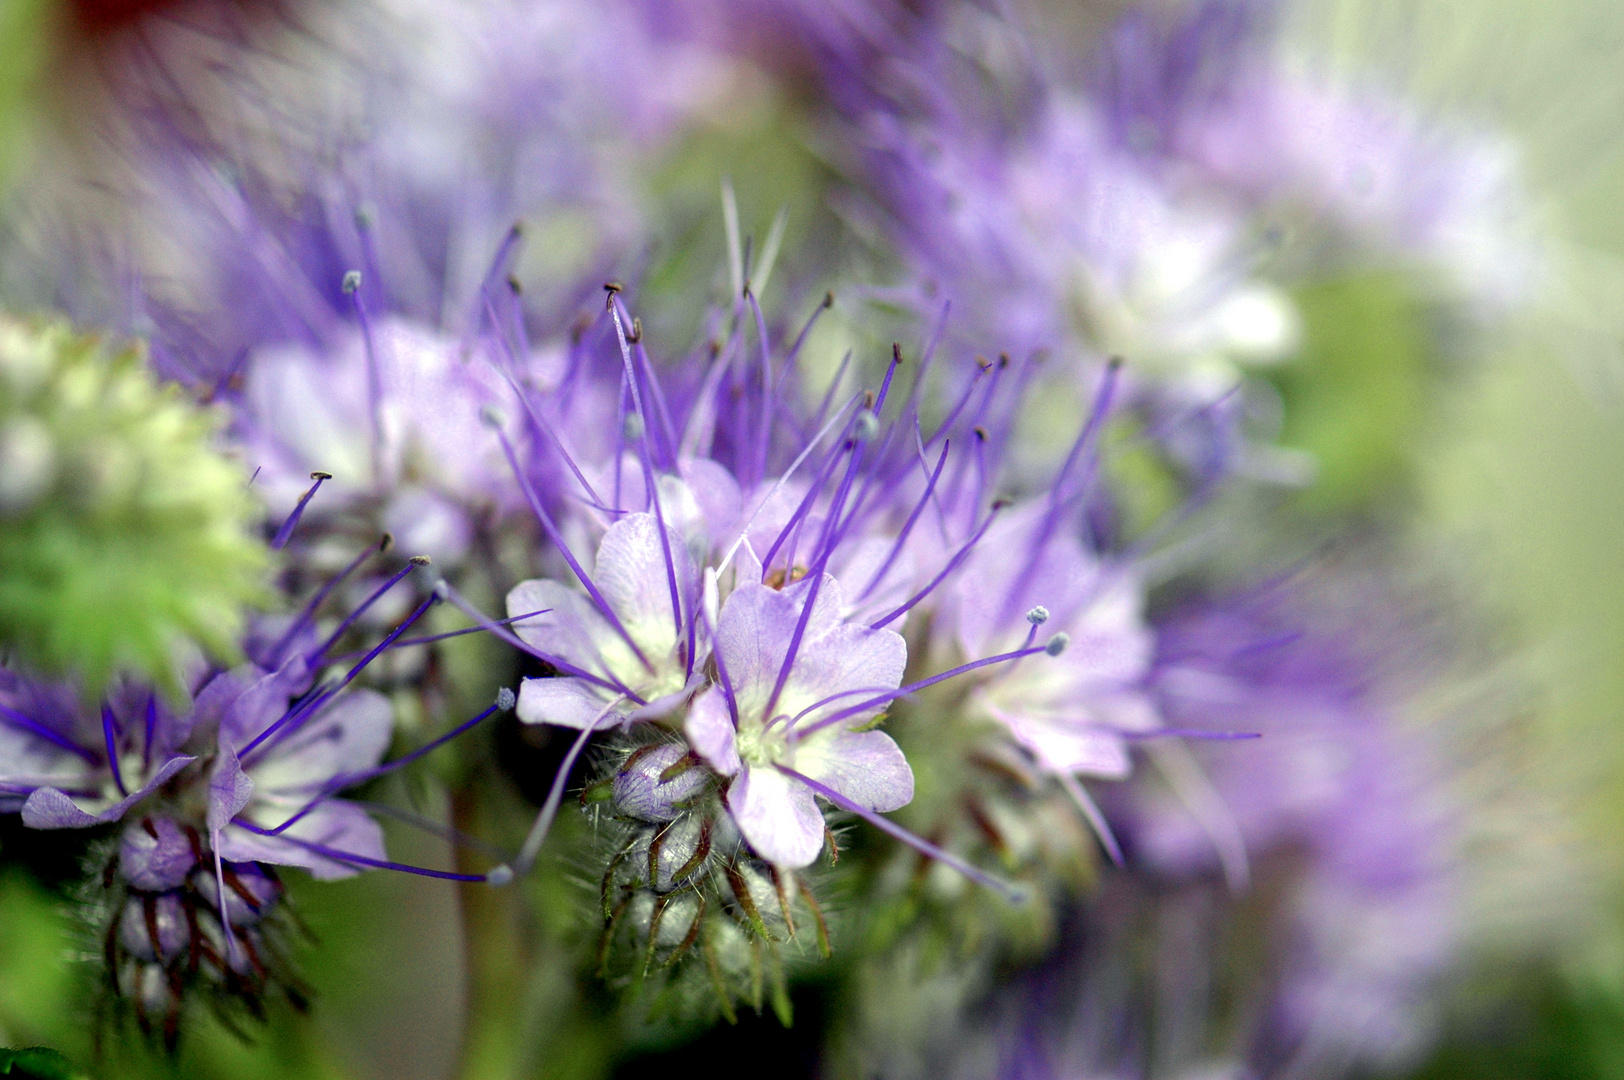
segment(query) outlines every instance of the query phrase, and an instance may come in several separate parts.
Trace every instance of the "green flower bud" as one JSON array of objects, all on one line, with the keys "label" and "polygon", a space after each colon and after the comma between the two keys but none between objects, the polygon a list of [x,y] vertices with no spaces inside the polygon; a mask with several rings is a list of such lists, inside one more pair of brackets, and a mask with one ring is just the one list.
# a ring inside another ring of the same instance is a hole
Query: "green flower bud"
[{"label": "green flower bud", "polygon": [[225,657],[232,657],[245,603],[261,598],[268,553],[253,526],[259,514],[244,469],[214,448],[221,417],[192,403],[178,387],[163,385],[149,370],[138,346],[113,352],[98,339],[61,325],[32,325],[0,317],[0,645],[43,671],[78,673],[89,693],[97,693],[116,669],[130,670],[176,690],[175,648],[188,638]]}]

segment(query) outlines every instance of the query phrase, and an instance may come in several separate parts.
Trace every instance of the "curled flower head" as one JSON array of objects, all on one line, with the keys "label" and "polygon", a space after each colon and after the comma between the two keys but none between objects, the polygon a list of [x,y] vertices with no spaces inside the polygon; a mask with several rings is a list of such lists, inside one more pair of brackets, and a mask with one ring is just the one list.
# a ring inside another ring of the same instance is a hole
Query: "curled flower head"
[{"label": "curled flower head", "polygon": [[90,920],[103,945],[106,989],[142,1030],[174,1047],[189,999],[200,997],[259,1016],[266,996],[280,993],[301,1008],[306,996],[290,962],[290,923],[283,919],[278,867],[297,867],[323,881],[378,867],[472,881],[486,876],[426,870],[389,861],[379,826],[361,806],[338,797],[341,792],[404,766],[512,701],[510,695],[469,723],[391,764],[380,764],[393,736],[393,710],[383,694],[351,685],[359,674],[421,616],[433,597],[356,662],[335,671],[336,647],[355,620],[353,611],[333,632],[318,634],[314,619],[326,589],[298,616],[264,621],[243,645],[252,660],[233,669],[194,671],[195,693],[177,707],[147,684],[117,683],[97,708],[84,708],[76,688],[42,681],[12,667],[0,669],[0,810],[20,813],[23,826],[41,831],[123,825],[85,889]]}]

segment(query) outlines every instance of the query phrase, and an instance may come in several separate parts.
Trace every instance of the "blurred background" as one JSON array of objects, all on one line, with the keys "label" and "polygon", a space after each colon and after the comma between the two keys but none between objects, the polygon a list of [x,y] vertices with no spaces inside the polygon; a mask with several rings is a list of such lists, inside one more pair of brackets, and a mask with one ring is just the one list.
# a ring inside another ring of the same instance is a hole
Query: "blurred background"
[{"label": "blurred background", "polygon": [[[1287,408],[1281,444],[1319,456],[1321,485],[1285,502],[1267,550],[1298,554],[1333,542],[1353,560],[1380,560],[1393,608],[1441,609],[1463,645],[1408,713],[1445,761],[1473,875],[1452,946],[1414,1007],[1430,1016],[1419,1046],[1346,1063],[1348,1074],[1429,1078],[1624,1078],[1624,412],[1624,7],[1606,0],[1302,0],[1279,5],[1277,50],[1305,69],[1392,96],[1424,124],[1455,125],[1491,140],[1513,164],[1523,197],[1514,222],[1530,243],[1465,256],[1488,278],[1519,269],[1490,264],[1507,250],[1536,252],[1541,272],[1526,298],[1478,325],[1449,324],[1425,286],[1377,264],[1297,285],[1304,326],[1300,354],[1267,372]],[[20,314],[45,310],[69,294],[41,268],[37,222],[65,212],[79,237],[117,221],[132,154],[99,125],[124,107],[121,67],[167,49],[201,129],[248,146],[267,129],[235,119],[238,91],[212,49],[267,60],[275,95],[253,98],[284,134],[262,152],[292,153],[302,117],[345,117],[365,72],[378,70],[447,107],[434,123],[455,125],[468,73],[436,71],[435,19],[502,19],[476,4],[321,5],[0,0],[0,153],[9,217],[1,303]],[[781,1076],[838,1075],[827,1039],[851,1001],[815,979],[798,991],[795,1028],[756,1018],[667,1045],[630,1045],[568,972],[526,980],[524,1024],[468,1016],[501,1000],[470,984],[470,957],[454,928],[472,916],[456,885],[371,873],[318,888],[294,875],[289,885],[315,941],[304,963],[319,1006],[309,1020],[281,1016],[246,1045],[219,1026],[201,1025],[173,1064],[158,1057],[120,1068],[196,1078],[389,1078],[628,1075],[654,1068],[764,1069]],[[691,118],[654,148],[611,145],[623,197],[609,226],[560,214],[527,281],[588,263],[582,231],[643,228],[673,239],[651,262],[653,325],[684,333],[683,290],[726,261],[715,208],[719,182],[730,177],[747,227],[762,230],[786,206],[785,251],[806,251],[803,272],[881,278],[890,267],[860,243],[819,244],[839,214],[841,162],[827,148],[816,82],[795,68],[794,19],[776,23],[765,0],[716,17],[756,38],[741,65],[683,83]],[[86,1063],[90,1017],[70,906],[82,849],[0,816],[0,1046],[48,1045]],[[1032,4],[1088,55],[1127,4]],[[440,841],[390,827],[394,857],[431,863],[448,857]],[[1035,994],[1020,1009],[1063,1008]]]}]

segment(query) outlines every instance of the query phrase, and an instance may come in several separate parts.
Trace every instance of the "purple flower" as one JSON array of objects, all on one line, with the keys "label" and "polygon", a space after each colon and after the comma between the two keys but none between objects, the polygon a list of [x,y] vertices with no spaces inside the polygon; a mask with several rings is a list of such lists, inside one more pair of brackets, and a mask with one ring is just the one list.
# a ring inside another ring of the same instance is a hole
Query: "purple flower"
[{"label": "purple flower", "polygon": [[813,797],[829,789],[869,811],[895,811],[913,799],[913,775],[898,746],[885,733],[864,729],[882,706],[864,701],[900,687],[907,658],[906,644],[898,634],[840,620],[840,584],[827,575],[817,591],[806,581],[781,591],[750,582],[735,589],[722,609],[717,629],[716,662],[725,679],[695,700],[684,725],[687,736],[700,755],[718,772],[733,779],[725,798],[742,834],[765,860],[792,868],[809,865],[824,847],[825,825]]},{"label": "purple flower", "polygon": [[697,617],[689,607],[699,599],[699,577],[681,535],[662,526],[651,513],[624,515],[605,532],[589,580],[596,582],[597,598],[550,580],[525,581],[508,595],[509,615],[516,618],[516,633],[567,675],[563,678],[526,678],[521,687],[517,713],[522,721],[588,729],[667,715],[696,688],[695,673],[708,654],[708,638],[697,633],[690,639],[684,630]]},{"label": "purple flower", "polygon": [[[368,861],[384,859],[381,831],[362,810],[341,800],[321,797],[336,779],[366,775],[382,758],[392,735],[392,713],[385,698],[371,690],[351,690],[317,707],[294,736],[259,747],[255,739],[288,715],[290,700],[309,688],[301,657],[279,672],[266,672],[250,665],[212,677],[186,711],[172,712],[151,693],[121,695],[126,701],[145,701],[141,708],[105,705],[102,745],[55,741],[44,735],[52,713],[42,710],[43,724],[13,705],[5,712],[6,735],[17,747],[0,761],[0,781],[15,798],[31,786],[20,808],[24,824],[35,829],[82,828],[116,821],[169,785],[161,801],[187,801],[175,789],[194,788],[207,799],[206,824],[212,847],[225,860],[301,866],[320,878],[349,876]],[[80,765],[55,785],[32,768],[42,756],[70,756]],[[275,825],[313,801],[317,800],[292,828],[271,837],[247,831]],[[325,848],[356,856],[359,861],[344,862],[316,853]]]},{"label": "purple flower", "polygon": [[1462,860],[1463,831],[1450,778],[1433,740],[1405,720],[1409,667],[1392,642],[1416,636],[1389,614],[1333,632],[1349,615],[1270,594],[1189,610],[1162,626],[1155,686],[1170,724],[1197,730],[1245,729],[1263,734],[1246,752],[1199,755],[1204,781],[1174,760],[1168,774],[1175,800],[1140,788],[1127,815],[1140,857],[1162,876],[1197,881],[1223,857],[1209,815],[1218,805],[1266,886],[1285,888],[1272,939],[1278,983],[1258,1017],[1253,1053],[1311,1062],[1339,1059],[1398,1063],[1424,1045],[1434,1023],[1434,990],[1459,950],[1462,905],[1468,888]]},{"label": "purple flower", "polygon": [[1130,573],[1089,554],[1076,536],[1043,528],[1050,508],[1040,503],[1006,515],[990,530],[951,589],[943,616],[964,656],[980,656],[1017,649],[1033,623],[1068,637],[1064,657],[1052,662],[1022,662],[990,670],[969,698],[969,713],[999,721],[1046,773],[1120,779],[1130,773],[1129,740],[1160,727],[1159,714],[1143,683],[1150,671],[1155,638],[1142,619],[1142,591]]},{"label": "purple flower", "polygon": [[1543,269],[1515,149],[1507,139],[1459,117],[1431,116],[1377,84],[1335,78],[1305,62],[1287,60],[1275,45],[1270,5],[1234,0],[1208,0],[1163,27],[1141,14],[1127,17],[1111,36],[1098,82],[1117,142],[1143,155],[1197,171],[1196,183],[1229,190],[1264,212],[1307,210],[1366,253],[1395,255],[1444,272],[1456,298],[1487,315],[1529,299]]}]

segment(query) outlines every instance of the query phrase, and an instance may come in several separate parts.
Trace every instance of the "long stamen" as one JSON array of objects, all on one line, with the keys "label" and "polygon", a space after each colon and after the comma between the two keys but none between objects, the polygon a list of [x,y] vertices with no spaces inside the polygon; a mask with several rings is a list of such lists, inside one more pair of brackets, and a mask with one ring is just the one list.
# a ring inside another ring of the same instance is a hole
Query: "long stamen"
[{"label": "long stamen", "polygon": [[873,629],[880,629],[904,614],[924,599],[961,565],[984,535],[1005,504],[995,503],[978,528],[953,556],[945,567],[924,587],[902,605],[870,625]]},{"label": "long stamen", "polygon": [[[428,644],[470,634],[487,632],[487,626],[475,626],[452,631],[397,641],[390,648],[395,649]],[[554,609],[540,609],[515,616],[498,620],[491,620],[492,624],[497,626],[514,624],[550,612]],[[358,650],[354,652],[333,657],[334,661],[348,660],[364,654],[364,650]]]},{"label": "long stamen", "polygon": [[284,548],[298,524],[308,504],[325,481],[332,479],[332,475],[325,472],[317,471],[309,474],[315,483],[301,496],[293,510],[278,530],[271,542],[271,548],[276,551]]},{"label": "long stamen", "polygon": [[283,842],[291,843],[331,860],[354,866],[391,870],[421,876],[453,881],[503,883],[500,866],[488,874],[476,875],[437,870],[385,860],[378,860],[286,834],[278,835],[269,830],[254,825],[239,818],[232,821],[232,825],[261,836],[273,837]]},{"label": "long stamen", "polygon": [[1112,358],[1108,363],[1088,419],[1057,474],[1050,493],[1051,506],[1059,504],[1067,476],[1085,450],[1090,454],[1090,463],[1080,480],[1085,484],[1091,475],[1098,451],[1098,432],[1111,407],[1123,362],[1120,358]]},{"label": "long stamen", "polygon": [[118,745],[118,725],[110,705],[103,704],[101,711],[103,732],[108,762],[113,779],[121,795],[128,796],[129,792],[122,777]]},{"label": "long stamen", "polygon": [[314,656],[323,656],[371,607],[397,584],[418,567],[428,565],[430,561],[427,556],[418,555],[410,558],[407,565],[393,575],[381,585],[339,625],[315,652]]},{"label": "long stamen", "polygon": [[150,768],[152,757],[152,752],[157,726],[157,702],[155,693],[149,692],[146,706],[144,712],[144,724],[142,758],[143,773]]},{"label": "long stamen", "polygon": [[371,556],[384,553],[392,546],[393,538],[389,533],[384,533],[380,540],[369,546],[351,560],[346,567],[322,586],[300,612],[274,646],[271,655],[273,662],[279,665],[285,651],[297,635],[314,617],[316,613],[332,592]]},{"label": "long stamen", "polygon": [[498,712],[513,709],[515,701],[512,691],[503,687],[495,703],[473,718],[398,759],[375,767],[350,773],[338,774],[322,785],[321,791],[290,817],[271,830],[275,834],[280,834],[314,810],[319,804],[345,788],[387,775],[406,767],[478,725]]},{"label": "long stamen", "polygon": [[[1001,618],[1008,618],[1023,601],[1023,594],[1037,573],[1042,547],[1050,539],[1063,511],[1074,499],[1085,496],[1098,464],[1098,433],[1110,409],[1122,364],[1121,358],[1113,358],[1108,364],[1088,419],[1051,485],[1048,508],[1028,543],[1028,557],[1020,573],[1004,597]],[[1077,482],[1075,492],[1062,497],[1063,489],[1067,487],[1068,475],[1086,450],[1087,462]]]},{"label": "long stamen", "polygon": [[940,438],[945,438],[950,434],[958,418],[971,399],[982,378],[993,366],[978,357],[976,372],[971,378],[957,402],[930,438],[925,443],[926,449]]},{"label": "long stamen", "polygon": [[[544,434],[565,463],[592,503],[602,507],[603,502],[563,443],[553,426],[544,419],[512,374],[487,357],[487,362],[507,383],[535,427]],[[511,363],[517,361],[504,335],[500,339]],[[490,317],[494,323],[496,317],[494,310],[490,310]]]},{"label": "long stamen", "polygon": [[382,802],[351,798],[346,801],[363,808],[398,820],[439,838],[455,846],[479,852],[504,863],[511,858],[511,853],[496,845],[407,809]]},{"label": "long stamen", "polygon": [[582,679],[604,689],[624,696],[639,705],[647,704],[642,698],[631,691],[610,672],[606,677],[593,674],[534,647],[504,627],[501,623],[486,616],[447,582],[442,579],[436,586],[436,591],[460,610],[480,624],[480,628],[519,650],[546,663],[562,674]]},{"label": "long stamen", "polygon": [[[666,527],[649,445],[650,442],[646,422],[640,441],[640,454],[650,503],[654,511],[666,573],[675,637],[681,639],[684,631],[680,592],[676,579],[675,564]],[[631,383],[634,404],[640,416],[646,415],[641,396],[637,389],[631,354],[616,295],[611,292],[609,301],[626,373]]]},{"label": "long stamen", "polygon": [[[739,723],[739,714],[736,695],[721,649],[714,647],[711,654],[716,664],[719,680],[735,729]],[[716,642],[716,629],[710,622],[708,611],[703,603],[697,606],[700,613],[705,622],[707,632],[712,642]]]},{"label": "long stamen", "polygon": [[[862,460],[865,443],[853,439],[847,470],[829,508],[818,547],[818,555],[808,574],[810,581],[799,618],[788,645],[772,691],[767,700],[764,716],[772,716],[798,655],[798,650],[817,603],[826,567],[833,550],[835,531]],[[859,412],[854,419],[875,415],[883,402],[884,392],[889,386],[897,365],[893,364],[887,375],[873,412]]]},{"label": "long stamen", "polygon": [[662,440],[657,447],[668,468],[675,468],[677,461],[676,450],[677,444],[674,428],[665,396],[643,342],[640,324],[630,314],[617,292],[610,296],[617,324],[623,320],[634,327],[634,333],[625,340],[632,348],[631,355],[636,361],[635,369],[641,372],[642,382],[648,400],[652,402],[654,416],[660,422],[657,431]]},{"label": "long stamen", "polygon": [[551,515],[547,512],[529,479],[520,466],[512,446],[496,417],[487,411],[485,418],[487,423],[497,435],[509,464],[542,528],[583,586],[599,612],[628,646],[647,671],[652,674],[655,669],[621,622],[619,618],[565,542]]},{"label": "long stamen", "polygon": [[1068,771],[1062,770],[1056,774],[1063,788],[1072,799],[1086,819],[1113,863],[1120,868],[1126,864],[1121,848],[1103,813],[1075,776]]},{"label": "long stamen", "polygon": [[92,765],[97,763],[96,755],[90,750],[74,743],[59,733],[41,724],[17,710],[0,703],[0,719],[81,758]]},{"label": "long stamen", "polygon": [[381,374],[372,325],[360,288],[362,279],[360,271],[350,270],[344,275],[342,286],[343,292],[351,298],[362,334],[367,367],[369,416],[371,427],[371,450],[373,481],[375,485],[383,484],[383,431]]},{"label": "long stamen", "polygon": [[948,865],[972,881],[998,892],[1013,903],[1024,903],[1028,898],[1025,891],[977,868],[966,861],[942,849],[907,830],[881,815],[856,803],[830,788],[784,765],[777,765],[779,771],[805,784],[817,794],[841,809],[854,814],[930,858]]},{"label": "long stamen", "polygon": [[750,529],[773,496],[783,487],[837,423],[844,412],[859,400],[861,395],[852,398],[823,426],[786,470],[759,501],[755,509],[716,568],[718,575],[725,570],[740,547],[747,539]]},{"label": "long stamen", "polygon": [[854,449],[854,444],[849,441],[853,428],[864,411],[859,408],[847,422],[841,437],[841,442],[831,449],[820,466],[805,494],[790,517],[783,526],[762,560],[763,571],[768,570],[773,564],[778,552],[796,531],[803,520],[807,517],[844,453]]},{"label": "long stamen", "polygon": [[[864,701],[819,719],[797,733],[799,737],[804,738],[824,728],[869,711],[897,699],[978,669],[1001,663],[1010,662],[1041,653],[1057,655],[1065,645],[1064,635],[1057,635],[1043,646],[1027,647],[969,662],[905,686],[884,691]],[[837,694],[802,711],[796,719],[836,699],[845,694]]]},{"label": "long stamen", "polygon": [[547,836],[561,803],[564,786],[576,761],[600,722],[621,702],[613,700],[584,728],[569,749],[559,767],[544,803],[512,868],[515,877],[522,877],[531,869]]},{"label": "long stamen", "polygon": [[875,572],[859,595],[859,599],[865,599],[891,569],[904,547],[918,519],[934,493],[946,461],[951,444],[945,441],[938,461],[930,475],[924,493],[916,504],[889,550],[886,558]]},{"label": "long stamen", "polygon": [[251,753],[268,739],[280,732],[279,739],[297,728],[288,726],[297,718],[301,724],[352,682],[376,657],[386,650],[439,599],[438,593],[431,593],[418,607],[377,646],[368,652],[336,685],[325,691],[315,692],[297,704],[252,740],[238,755],[239,759],[245,761]]}]

